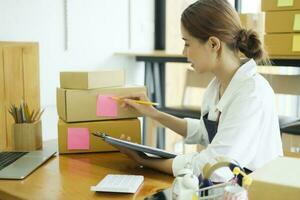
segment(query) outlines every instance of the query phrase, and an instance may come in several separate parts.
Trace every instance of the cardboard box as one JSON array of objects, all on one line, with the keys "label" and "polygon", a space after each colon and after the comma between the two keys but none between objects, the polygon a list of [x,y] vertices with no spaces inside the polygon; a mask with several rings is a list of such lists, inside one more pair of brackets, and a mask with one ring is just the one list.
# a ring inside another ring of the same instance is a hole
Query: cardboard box
[{"label": "cardboard box", "polygon": [[264,32],[264,31],[265,13],[244,13],[243,14],[239,14],[240,19],[242,26],[248,29],[252,29],[256,31],[259,35],[260,35],[261,39]]},{"label": "cardboard box", "polygon": [[300,1],[298,0],[262,0],[261,3],[262,12],[263,11],[268,11],[285,10],[300,10]]},{"label": "cardboard box", "polygon": [[268,52],[270,56],[299,56],[300,54],[300,34],[266,34],[264,38],[265,47]]},{"label": "cardboard box", "polygon": [[290,152],[295,153],[299,153],[300,156],[300,136],[298,135],[294,135],[287,133],[282,133],[282,140],[283,148],[284,152],[288,153]]},{"label": "cardboard box", "polygon": [[300,32],[300,10],[296,11],[282,11],[270,12],[266,12],[266,18],[265,31],[268,33],[283,33]]},{"label": "cardboard box", "polygon": [[58,149],[60,154],[67,153],[80,153],[97,152],[118,151],[114,147],[105,142],[99,137],[95,136],[90,133],[97,131],[105,133],[112,137],[119,138],[123,134],[131,137],[131,141],[141,144],[141,134],[140,121],[137,119],[126,119],[124,120],[112,120],[91,122],[75,123],[66,123],[61,120],[58,121]]},{"label": "cardboard box", "polygon": [[99,114],[97,107],[99,100],[99,95],[102,96],[108,95],[117,96],[129,95],[139,93],[146,93],[146,88],[143,86],[124,86],[126,87],[102,88],[90,90],[73,90],[57,88],[57,111],[60,118],[67,122],[77,122],[92,121],[103,120],[114,119],[135,118],[141,116],[138,112],[131,108],[127,109],[120,106],[120,103],[116,102],[115,115],[103,115]]},{"label": "cardboard box", "polygon": [[281,200],[285,199],[292,200],[298,200],[300,196],[300,159],[296,158],[284,157],[280,157],[273,160],[266,164],[266,165],[250,174],[250,177],[252,177],[253,181],[249,189],[249,200]]},{"label": "cardboard box", "polygon": [[102,70],[104,71],[86,72],[60,72],[60,86],[61,88],[72,89],[91,89],[107,87],[112,87],[123,86],[125,83],[125,75],[124,70],[112,70],[110,71],[106,70]]}]

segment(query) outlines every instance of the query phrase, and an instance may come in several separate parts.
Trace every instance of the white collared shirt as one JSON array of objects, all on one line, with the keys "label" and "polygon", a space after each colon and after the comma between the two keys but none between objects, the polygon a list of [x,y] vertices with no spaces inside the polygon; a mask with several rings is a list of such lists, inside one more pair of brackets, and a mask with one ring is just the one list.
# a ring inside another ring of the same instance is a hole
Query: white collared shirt
[{"label": "white collared shirt", "polygon": [[[207,147],[198,153],[180,155],[175,158],[172,165],[173,173],[176,177],[178,171],[187,166],[192,166],[193,173],[197,175],[201,174],[203,166],[207,163],[215,163],[218,156],[227,157],[236,161],[243,167],[253,171],[276,157],[283,155],[279,124],[275,103],[275,96],[273,91],[269,84],[261,75],[257,73],[255,60],[250,59],[237,70],[220,100],[219,95],[220,82],[215,78],[211,81],[206,90],[201,108],[201,116],[200,120],[187,118],[187,136],[184,143],[193,144],[201,144]],[[208,136],[203,120],[203,116],[208,113],[208,119],[216,121],[219,113],[220,111],[219,123],[217,132],[211,143],[209,143]],[[228,180],[230,171],[220,170],[215,174],[217,182],[221,176],[222,178]]]}]

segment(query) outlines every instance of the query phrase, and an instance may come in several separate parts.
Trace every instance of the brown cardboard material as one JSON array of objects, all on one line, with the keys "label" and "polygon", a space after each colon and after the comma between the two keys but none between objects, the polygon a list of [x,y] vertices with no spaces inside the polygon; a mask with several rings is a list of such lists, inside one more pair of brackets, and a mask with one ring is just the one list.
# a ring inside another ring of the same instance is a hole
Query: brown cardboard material
[{"label": "brown cardboard material", "polygon": [[[119,138],[123,134],[130,137],[132,142],[141,143],[141,134],[140,121],[137,119],[124,119],[122,120],[112,120],[91,122],[71,123],[67,123],[61,120],[58,121],[58,149],[60,154],[69,153],[81,153],[98,152],[117,151],[117,149],[105,142],[100,138],[91,134],[92,132],[97,131],[105,133],[112,137]],[[83,150],[85,149],[68,149],[67,145],[68,139],[68,128],[88,128],[89,132],[89,149]]]},{"label": "brown cardboard material", "polygon": [[[298,0],[262,0],[261,3],[262,12],[263,11],[268,11],[285,10],[300,10],[300,1]],[[291,2],[291,4],[286,4],[287,2]],[[287,5],[289,6],[284,6],[284,4]]]},{"label": "brown cardboard material", "polygon": [[[261,42],[263,43],[264,35],[264,21],[265,17],[264,13],[241,13],[243,14],[239,14],[240,19],[242,27],[246,28],[247,29],[251,29],[255,31],[256,31]],[[242,57],[246,56],[244,54],[240,52],[240,56]]]},{"label": "brown cardboard material", "polygon": [[126,87],[102,88],[90,90],[73,90],[57,88],[57,111],[60,118],[67,122],[77,122],[92,121],[103,120],[114,119],[135,118],[141,116],[138,112],[131,108],[123,108],[119,102],[118,105],[118,117],[113,117],[97,116],[96,112],[96,108],[97,100],[98,95],[104,95],[108,94],[118,96],[130,95],[140,93],[146,93],[146,88],[143,86],[124,86]]},{"label": "brown cardboard material", "polygon": [[[298,28],[297,27],[299,26],[300,22],[300,10],[296,11],[280,11],[270,12],[266,12],[266,20],[265,29],[266,33],[283,33],[300,32],[300,29]],[[296,28],[295,23],[299,24],[298,25]]]},{"label": "brown cardboard material", "polygon": [[107,87],[114,87],[123,86],[125,83],[125,75],[124,70],[101,70],[103,71],[87,72],[60,72],[60,86],[61,88],[72,89],[91,89]]},{"label": "brown cardboard material", "polygon": [[300,44],[299,40],[300,34],[266,34],[264,38],[265,45],[266,49],[271,56],[299,56],[300,54],[299,46]]},{"label": "brown cardboard material", "polygon": [[250,177],[252,177],[253,181],[249,189],[249,200],[265,200],[269,199],[276,200],[281,200],[285,199],[292,200],[298,200],[300,196],[300,159],[296,158],[286,157],[280,157],[271,161],[261,168],[250,174]]},{"label": "brown cardboard material", "polygon": [[264,26],[265,14],[263,13],[241,13],[243,14],[239,14],[240,19],[242,26],[248,29],[252,29],[256,31],[260,36],[261,39],[264,32]]}]

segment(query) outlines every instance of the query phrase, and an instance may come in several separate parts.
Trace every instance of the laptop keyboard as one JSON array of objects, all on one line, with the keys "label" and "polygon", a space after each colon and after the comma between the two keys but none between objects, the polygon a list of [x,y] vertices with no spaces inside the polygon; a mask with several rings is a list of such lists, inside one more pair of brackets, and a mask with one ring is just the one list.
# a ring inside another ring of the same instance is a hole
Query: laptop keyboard
[{"label": "laptop keyboard", "polygon": [[9,165],[21,157],[28,153],[29,152],[0,152],[0,170],[1,170]]}]

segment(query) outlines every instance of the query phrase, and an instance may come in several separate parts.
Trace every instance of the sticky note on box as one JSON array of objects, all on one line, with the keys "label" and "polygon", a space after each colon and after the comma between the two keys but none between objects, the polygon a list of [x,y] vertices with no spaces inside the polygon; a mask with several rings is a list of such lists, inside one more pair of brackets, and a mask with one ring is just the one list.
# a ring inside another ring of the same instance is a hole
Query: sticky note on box
[{"label": "sticky note on box", "polygon": [[77,149],[85,150],[89,150],[90,148],[90,140],[89,136],[90,136],[88,128],[68,128],[67,143],[67,148],[70,150],[79,150]]},{"label": "sticky note on box", "polygon": [[[58,150],[59,154],[72,153],[102,152],[118,151],[117,149],[105,142],[100,138],[95,136],[90,133],[97,132],[101,132],[109,134],[111,137],[118,138],[123,134],[125,134],[130,137],[133,142],[141,143],[141,133],[140,120],[136,118],[132,118],[128,119],[108,120],[96,121],[80,122],[68,123],[60,119],[58,121]],[[81,144],[81,133],[78,138],[75,132],[70,128],[76,128],[75,131],[78,131],[83,134],[84,138]],[[81,130],[77,128],[83,128]],[[74,141],[70,141],[71,138]],[[87,145],[89,140],[89,146]],[[88,133],[89,131],[89,137]]]},{"label": "sticky note on box", "polygon": [[300,31],[300,14],[295,14],[294,18],[294,22],[293,29],[295,31]]},{"label": "sticky note on box", "polygon": [[115,117],[119,116],[118,115],[118,105],[116,101],[117,100],[112,99],[113,95],[98,95],[97,102],[97,110],[96,112],[97,116]]},{"label": "sticky note on box", "polygon": [[[104,113],[108,113],[100,109],[103,106],[100,104],[101,100],[97,102],[98,98],[98,95],[105,95],[110,94],[116,96],[124,96],[130,94],[142,93],[146,94],[146,88],[143,86],[126,86],[122,87],[101,88],[90,90],[77,90],[57,88],[57,111],[60,118],[67,122],[78,122],[93,121],[115,119],[119,119],[134,118],[139,117],[142,115],[134,109],[125,109],[119,106],[115,106],[117,102],[110,102],[115,103],[114,106],[115,111],[107,110],[110,112],[107,114]],[[100,116],[102,115],[108,115],[110,116]],[[98,109],[98,114],[96,113]]]},{"label": "sticky note on box", "polygon": [[294,35],[293,38],[292,51],[295,52],[300,52],[300,34],[296,34],[298,35]]},{"label": "sticky note on box", "polygon": [[293,6],[294,2],[294,0],[278,0],[277,2],[277,6],[280,7],[282,7]]}]

